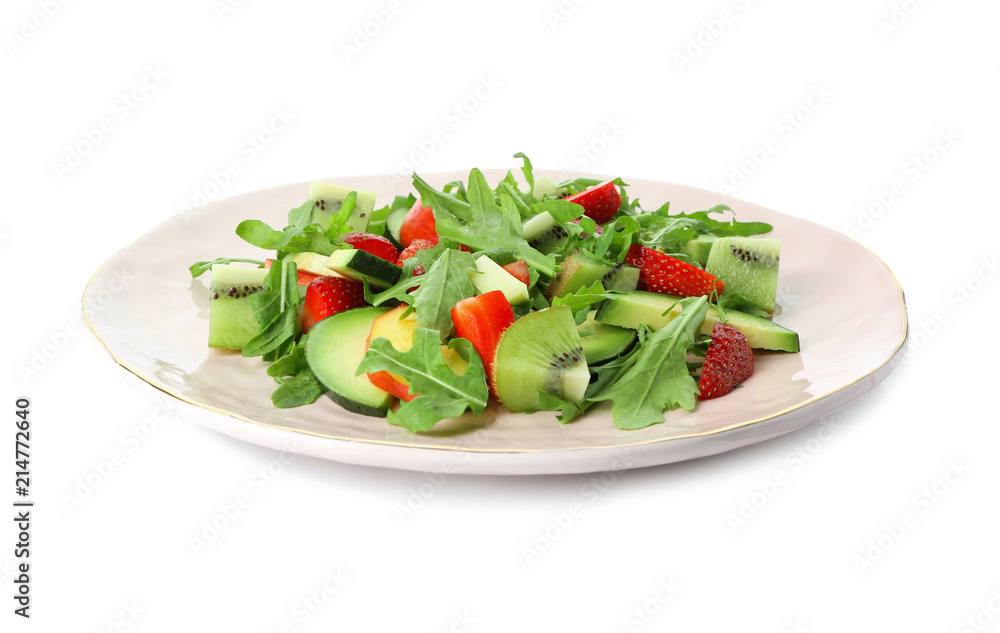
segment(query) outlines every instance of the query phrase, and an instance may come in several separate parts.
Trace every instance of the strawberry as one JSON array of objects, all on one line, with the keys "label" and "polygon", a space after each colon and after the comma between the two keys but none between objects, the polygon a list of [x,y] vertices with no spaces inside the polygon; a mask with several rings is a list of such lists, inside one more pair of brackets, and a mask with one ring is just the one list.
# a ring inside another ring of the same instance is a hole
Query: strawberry
[{"label": "strawberry", "polygon": [[527,286],[530,286],[529,270],[525,261],[522,259],[515,262],[503,266],[502,268]]},{"label": "strawberry", "polygon": [[[300,269],[297,269],[297,278],[298,276],[297,284],[300,286],[308,286],[318,275],[304,271]],[[265,265],[264,267],[269,269],[272,265],[273,259],[267,258],[269,259],[265,259]]]},{"label": "strawberry", "polygon": [[613,182],[607,181],[576,194],[569,196],[564,200],[579,204],[585,208],[585,215],[593,219],[599,224],[603,224],[609,221],[619,210],[621,203],[621,195]]},{"label": "strawberry", "polygon": [[319,321],[334,314],[354,308],[368,305],[365,299],[363,283],[357,281],[339,277],[325,276],[319,276],[308,285],[301,314],[302,332],[306,332]]},{"label": "strawberry", "polygon": [[401,253],[395,263],[400,266],[402,266],[403,262],[416,254],[420,250],[429,249],[434,247],[437,243],[426,239],[415,239]]},{"label": "strawberry", "polygon": [[400,243],[405,247],[410,246],[413,241],[419,239],[424,239],[436,244],[438,240],[435,218],[431,207],[425,205],[418,199],[411,209],[406,215],[400,228]]},{"label": "strawberry", "polygon": [[357,249],[365,251],[391,263],[395,263],[399,257],[399,252],[388,239],[382,236],[366,233],[349,233],[344,236],[344,241]]},{"label": "strawberry", "polygon": [[451,317],[457,336],[469,340],[482,360],[487,374],[487,381],[493,391],[493,367],[496,351],[503,333],[515,320],[514,313],[503,292],[496,290],[459,301],[451,310]]},{"label": "strawberry", "polygon": [[743,382],[752,375],[754,368],[754,357],[745,335],[739,329],[727,324],[715,323],[699,383],[700,400],[712,399],[727,394],[737,385]]},{"label": "strawberry", "polygon": [[693,296],[708,296],[714,291],[721,294],[724,288],[723,282],[701,268],[639,244],[631,244],[625,262],[640,269],[639,289],[684,297]]}]

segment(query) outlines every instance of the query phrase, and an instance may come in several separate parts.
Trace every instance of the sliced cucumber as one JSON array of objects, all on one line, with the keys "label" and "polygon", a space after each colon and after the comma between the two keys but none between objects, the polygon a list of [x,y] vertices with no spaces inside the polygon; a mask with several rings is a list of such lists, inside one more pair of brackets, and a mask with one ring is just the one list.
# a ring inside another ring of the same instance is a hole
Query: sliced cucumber
[{"label": "sliced cucumber", "polygon": [[597,311],[592,311],[584,322],[577,327],[581,337],[581,344],[588,366],[593,366],[617,357],[630,349],[637,338],[637,330],[596,322],[594,318]]},{"label": "sliced cucumber", "polygon": [[388,288],[398,281],[402,271],[401,267],[380,258],[360,249],[342,249],[334,252],[326,262],[326,267],[342,276],[357,280],[367,280],[373,288]]},{"label": "sliced cucumber", "polygon": [[364,307],[338,313],[320,321],[310,329],[306,337],[305,351],[307,363],[318,380],[333,400],[348,411],[368,416],[385,417],[393,399],[391,395],[374,386],[366,374],[354,375],[367,350],[367,338],[375,318],[389,310],[381,307]]},{"label": "sliced cucumber", "polygon": [[296,264],[297,270],[320,276],[341,276],[325,266],[328,256],[312,252],[300,252],[289,255],[289,259]]},{"label": "sliced cucumber", "polygon": [[385,236],[393,242],[399,249],[403,248],[400,238],[401,227],[409,210],[408,208],[399,208],[390,212],[385,221]]},{"label": "sliced cucumber", "polygon": [[[643,323],[655,330],[659,330],[680,313],[680,307],[675,305],[681,297],[649,292],[635,291],[617,295],[612,299],[605,300],[594,319],[601,323],[636,329]],[[799,352],[799,339],[797,333],[763,318],[732,310],[726,310],[727,322],[742,331],[753,348],[793,352]],[[706,319],[700,330],[704,334],[711,334],[714,324],[721,320],[718,310],[710,304]]]}]

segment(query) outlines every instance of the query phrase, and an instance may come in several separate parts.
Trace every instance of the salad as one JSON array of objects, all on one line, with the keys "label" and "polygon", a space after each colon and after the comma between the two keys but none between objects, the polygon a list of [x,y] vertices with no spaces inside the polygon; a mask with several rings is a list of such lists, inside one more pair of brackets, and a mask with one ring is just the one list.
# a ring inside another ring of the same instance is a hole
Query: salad
[{"label": "salad", "polygon": [[235,231],[245,241],[268,252],[267,259],[224,258],[192,264],[193,277],[210,271],[209,347],[261,358],[277,384],[271,398],[276,407],[306,406],[326,394],[349,412],[380,417],[414,432],[430,430],[440,420],[483,411],[493,399],[512,412],[551,411],[561,423],[568,423],[596,404],[610,400],[614,424],[621,429],[640,429],[664,421],[664,411],[695,408],[698,401],[724,396],[752,376],[755,350],[799,352],[798,334],[773,322],[781,245],[765,222],[739,222],[724,204],[698,212],[671,212],[669,201],[654,210],[643,209],[622,180],[572,179],[562,182],[534,172],[530,160],[520,152],[522,183],[510,171],[493,187],[478,168],[437,190],[415,173],[412,192],[376,209],[376,194],[324,182],[312,183],[307,201],[288,212],[286,227],[275,228],[255,218],[240,222]]}]

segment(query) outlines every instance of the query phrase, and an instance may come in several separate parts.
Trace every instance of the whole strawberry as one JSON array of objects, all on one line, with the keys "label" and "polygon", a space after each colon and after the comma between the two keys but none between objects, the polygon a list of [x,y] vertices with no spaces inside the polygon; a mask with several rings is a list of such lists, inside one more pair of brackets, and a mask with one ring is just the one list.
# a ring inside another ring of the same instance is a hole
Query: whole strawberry
[{"label": "whole strawberry", "polygon": [[723,282],[701,268],[639,244],[632,244],[625,258],[625,262],[640,269],[639,289],[682,297],[701,296],[710,296],[713,291],[721,294],[724,288]]},{"label": "whole strawberry", "polygon": [[327,317],[340,312],[367,305],[364,294],[364,285],[360,282],[340,277],[326,276],[319,276],[310,283],[307,288],[300,317],[303,332],[307,332],[317,322]]},{"label": "whole strawberry", "polygon": [[738,329],[728,324],[716,323],[713,329],[699,385],[699,400],[706,400],[722,396],[728,393],[751,376],[754,370],[754,357],[745,335]]}]

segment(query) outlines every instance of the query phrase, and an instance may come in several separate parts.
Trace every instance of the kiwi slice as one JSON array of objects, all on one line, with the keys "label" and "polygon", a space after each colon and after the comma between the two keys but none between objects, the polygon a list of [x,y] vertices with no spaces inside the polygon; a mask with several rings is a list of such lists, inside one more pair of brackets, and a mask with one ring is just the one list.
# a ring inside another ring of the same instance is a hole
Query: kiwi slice
[{"label": "kiwi slice", "polygon": [[737,293],[770,313],[774,313],[778,278],[780,248],[781,240],[771,238],[720,237],[715,240],[708,257],[705,267],[707,271],[724,282],[726,290]]},{"label": "kiwi slice", "polygon": [[532,247],[544,254],[548,254],[565,245],[569,238],[567,234],[548,212],[542,212],[526,220],[522,227],[522,237]]},{"label": "kiwi slice", "polygon": [[356,191],[356,200],[354,210],[347,223],[354,232],[366,232],[373,213],[376,199],[375,193],[335,184],[318,181],[311,184],[308,200],[313,203],[312,215],[311,220],[325,226],[329,226],[333,215],[339,211],[343,202],[352,191]]},{"label": "kiwi slice", "polygon": [[545,391],[569,402],[578,402],[583,399],[590,380],[590,374],[580,338],[571,309],[567,306],[559,306],[530,313],[515,321],[504,333],[498,346],[494,362],[493,381],[494,391],[507,409],[513,412],[539,411],[539,391]]},{"label": "kiwi slice", "polygon": [[264,291],[263,283],[268,271],[263,268],[253,268],[231,264],[214,264],[211,273],[210,294],[209,330],[208,347],[238,351],[258,332],[259,326],[253,306],[252,295]]},{"label": "kiwi slice", "polygon": [[700,234],[695,238],[687,242],[682,245],[683,249],[690,255],[693,260],[704,267],[706,264],[713,244],[717,236],[709,234]]},{"label": "kiwi slice", "polygon": [[631,291],[636,289],[640,273],[639,269],[628,265],[623,262],[613,266],[596,260],[580,250],[561,262],[558,274],[545,289],[546,298],[550,300],[554,297],[561,297],[575,292],[582,288],[593,286],[594,282],[600,281],[605,290]]}]

